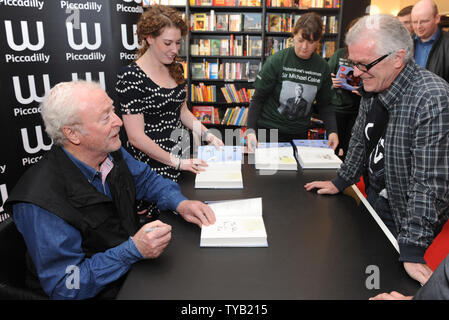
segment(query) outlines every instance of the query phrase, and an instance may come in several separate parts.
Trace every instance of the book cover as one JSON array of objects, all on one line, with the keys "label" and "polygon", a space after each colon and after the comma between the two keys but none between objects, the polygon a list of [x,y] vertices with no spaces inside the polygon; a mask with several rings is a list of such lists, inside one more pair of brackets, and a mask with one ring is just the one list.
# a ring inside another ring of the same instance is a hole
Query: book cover
[{"label": "book cover", "polygon": [[214,107],[212,106],[193,106],[192,108],[192,112],[195,117],[203,123],[214,123]]},{"label": "book cover", "polygon": [[281,32],[281,16],[278,14],[269,14],[268,17],[268,31],[271,32]]},{"label": "book cover", "polygon": [[250,39],[251,47],[251,56],[262,56],[262,40],[260,39]]},{"label": "book cover", "polygon": [[215,201],[208,203],[216,215],[216,220],[215,224],[208,226],[201,227],[200,247],[268,247],[267,235],[263,219],[262,208],[262,198],[251,198],[249,199]]},{"label": "book cover", "polygon": [[194,26],[193,30],[196,31],[206,31],[206,24],[207,14],[205,13],[195,13],[194,16]]},{"label": "book cover", "polygon": [[216,166],[220,165],[221,166],[233,165],[240,168],[243,157],[242,156],[243,151],[241,146],[222,146],[217,149],[215,146],[204,145],[198,147],[197,158],[206,161],[209,165]]},{"label": "book cover", "polygon": [[229,40],[227,39],[221,39],[220,51],[220,55],[224,56],[228,56],[229,54]]},{"label": "book cover", "polygon": [[214,146],[205,145],[207,146],[199,146],[198,151],[197,158],[205,161],[208,165],[205,170],[196,175],[195,182],[195,188],[214,189],[243,189],[243,181],[241,169],[242,155],[243,150],[241,146],[223,146],[218,149]]},{"label": "book cover", "polygon": [[218,63],[214,62],[216,63],[209,63],[209,69],[210,67],[209,74],[209,79],[218,79],[219,68]]},{"label": "book cover", "polygon": [[203,63],[191,63],[192,69],[192,79],[203,79],[204,77],[204,67]]},{"label": "book cover", "polygon": [[351,91],[355,90],[354,86],[355,87],[359,87],[361,85],[361,81],[359,77],[355,77],[353,73],[353,68],[349,66],[344,65],[340,65],[336,75],[336,77],[340,79],[342,83],[341,88]]},{"label": "book cover", "polygon": [[216,56],[220,55],[221,43],[221,39],[211,39],[210,41],[211,51],[211,55]]},{"label": "book cover", "polygon": [[219,31],[228,31],[228,14],[216,14],[216,30]]},{"label": "book cover", "polygon": [[241,31],[242,23],[242,14],[229,14],[229,23],[228,27],[229,31],[237,31],[235,32]]},{"label": "book cover", "polygon": [[244,13],[244,17],[243,30],[246,31],[260,31],[261,29],[261,14],[259,13]]}]

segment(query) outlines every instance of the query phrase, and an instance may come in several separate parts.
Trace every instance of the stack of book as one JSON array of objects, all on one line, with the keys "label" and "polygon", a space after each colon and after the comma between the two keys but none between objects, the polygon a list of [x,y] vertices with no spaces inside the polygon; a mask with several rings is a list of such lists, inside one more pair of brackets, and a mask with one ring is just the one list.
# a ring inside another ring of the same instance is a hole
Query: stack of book
[{"label": "stack of book", "polygon": [[333,149],[327,146],[328,140],[292,140],[295,147],[295,156],[303,169],[338,169],[342,162],[340,158],[336,156]]},{"label": "stack of book", "polygon": [[224,146],[217,148],[214,146],[199,146],[198,151],[197,158],[205,161],[208,165],[205,170],[196,175],[195,182],[195,188],[218,189],[243,189],[243,181],[241,168],[243,147],[239,146]]},{"label": "stack of book", "polygon": [[290,142],[266,143],[259,142],[258,146],[255,150],[255,168],[261,170],[297,170],[297,164],[294,153],[293,148]]}]

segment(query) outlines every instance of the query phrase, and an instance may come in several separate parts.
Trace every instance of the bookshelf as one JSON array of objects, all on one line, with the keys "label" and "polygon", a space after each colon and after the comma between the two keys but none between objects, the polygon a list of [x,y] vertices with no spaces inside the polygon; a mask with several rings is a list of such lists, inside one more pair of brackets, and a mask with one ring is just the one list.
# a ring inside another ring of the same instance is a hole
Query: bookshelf
[{"label": "bookshelf", "polygon": [[188,91],[188,106],[203,122],[208,127],[213,127],[223,130],[227,128],[244,128],[246,124],[246,115],[252,93],[255,78],[267,57],[284,48],[293,45],[291,34],[294,24],[301,14],[313,11],[322,16],[325,27],[321,46],[317,49],[318,53],[328,59],[338,47],[341,40],[343,0],[186,0],[184,7],[180,0],[175,3],[167,3],[185,13],[189,28],[181,56],[186,62],[185,67]]}]

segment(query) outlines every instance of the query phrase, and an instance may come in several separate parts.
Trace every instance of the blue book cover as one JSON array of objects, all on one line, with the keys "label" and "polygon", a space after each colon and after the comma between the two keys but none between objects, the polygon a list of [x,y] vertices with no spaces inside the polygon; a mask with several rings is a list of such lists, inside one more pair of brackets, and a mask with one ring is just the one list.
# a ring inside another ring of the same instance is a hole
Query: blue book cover
[{"label": "blue book cover", "polygon": [[198,158],[205,161],[209,163],[221,162],[234,161],[242,161],[243,146],[224,146],[217,148],[214,146],[205,145],[207,146],[198,146]]},{"label": "blue book cover", "polygon": [[344,89],[351,91],[356,90],[355,86],[356,87],[360,86],[360,81],[361,81],[359,77],[355,77],[353,73],[353,68],[349,66],[344,65],[340,65],[336,77],[341,79],[342,82],[341,87]]},{"label": "blue book cover", "polygon": [[328,142],[328,140],[310,139],[296,139],[292,141],[296,148],[297,146],[308,147],[312,147],[327,148],[331,148],[331,146],[327,146]]}]

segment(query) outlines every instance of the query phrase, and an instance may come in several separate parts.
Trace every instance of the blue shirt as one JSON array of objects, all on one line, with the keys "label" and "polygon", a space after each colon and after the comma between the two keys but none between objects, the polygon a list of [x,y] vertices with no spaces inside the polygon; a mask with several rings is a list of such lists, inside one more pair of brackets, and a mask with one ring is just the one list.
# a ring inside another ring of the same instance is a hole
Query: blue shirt
[{"label": "blue shirt", "polygon": [[421,66],[425,68],[426,68],[426,65],[428,57],[432,47],[440,32],[438,28],[437,27],[437,31],[434,34],[431,39],[423,43],[419,37],[415,35],[415,39],[416,41],[414,57],[416,63]]},{"label": "blue shirt", "polygon": [[[27,203],[18,203],[13,206],[15,224],[24,237],[30,255],[35,265],[43,289],[51,299],[84,299],[94,297],[108,284],[123,276],[130,268],[132,264],[144,258],[137,249],[131,237],[123,243],[104,252],[98,253],[87,259],[81,247],[82,239],[79,231],[59,217],[35,205]],[[180,193],[180,188],[176,183],[157,174],[147,165],[134,159],[122,148],[123,156],[134,179],[137,199],[145,199],[152,202],[157,201],[159,207],[163,210],[175,210],[181,201],[187,199]],[[82,162],[64,150],[69,157],[77,166],[90,183],[100,192],[111,197],[108,184],[103,185],[100,172]]]}]

